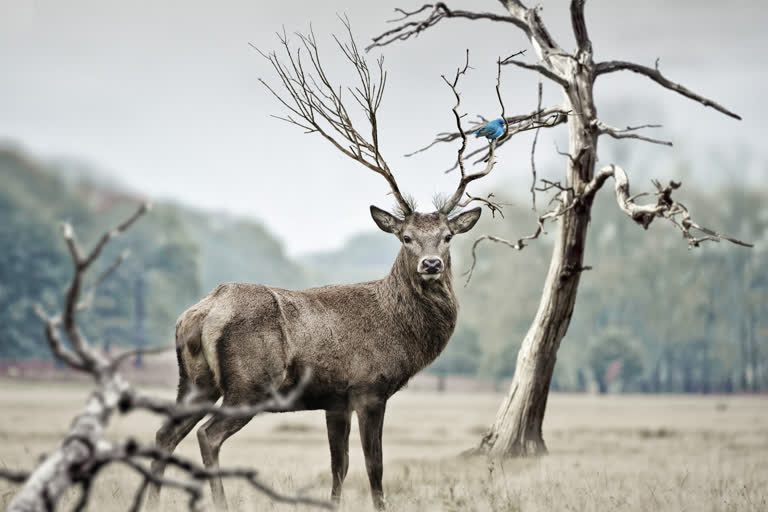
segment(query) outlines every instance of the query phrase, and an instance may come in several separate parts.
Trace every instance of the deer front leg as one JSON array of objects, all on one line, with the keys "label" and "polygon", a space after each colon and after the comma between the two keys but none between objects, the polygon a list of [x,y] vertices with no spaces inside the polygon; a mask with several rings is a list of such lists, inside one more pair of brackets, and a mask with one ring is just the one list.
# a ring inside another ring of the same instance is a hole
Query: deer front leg
[{"label": "deer front leg", "polygon": [[333,483],[331,495],[331,500],[335,503],[339,503],[341,497],[342,485],[347,473],[349,463],[348,446],[351,422],[351,410],[346,410],[342,411],[326,411],[326,418],[327,430],[331,456],[331,464]]},{"label": "deer front leg", "polygon": [[[200,450],[205,468],[209,470],[217,470],[219,466],[219,454],[221,446],[225,440],[245,426],[252,418],[231,418],[214,416],[197,431]],[[217,511],[226,512],[227,505],[221,477],[210,478],[213,501]],[[226,401],[223,405],[229,405]]]},{"label": "deer front leg", "polygon": [[378,510],[384,510],[385,506],[382,484],[383,465],[382,460],[382,438],[383,422],[386,403],[382,401],[380,402],[366,403],[356,410],[358,417],[359,427],[361,438],[371,490],[374,507]]}]

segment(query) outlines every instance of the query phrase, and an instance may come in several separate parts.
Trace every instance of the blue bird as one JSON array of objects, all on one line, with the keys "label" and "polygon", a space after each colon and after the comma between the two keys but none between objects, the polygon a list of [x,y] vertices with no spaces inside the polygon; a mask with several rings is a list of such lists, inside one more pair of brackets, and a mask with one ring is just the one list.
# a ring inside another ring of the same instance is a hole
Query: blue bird
[{"label": "blue bird", "polygon": [[504,118],[498,118],[494,120],[487,123],[481,127],[471,132],[475,134],[477,138],[484,136],[489,140],[493,140],[498,138],[504,133],[505,123]]}]

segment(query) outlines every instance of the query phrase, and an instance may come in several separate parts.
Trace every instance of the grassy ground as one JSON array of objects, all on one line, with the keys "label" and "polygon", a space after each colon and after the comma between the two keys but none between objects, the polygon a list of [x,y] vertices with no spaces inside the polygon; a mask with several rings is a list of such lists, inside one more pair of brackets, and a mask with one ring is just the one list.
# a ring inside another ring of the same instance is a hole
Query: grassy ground
[{"label": "grassy ground", "polygon": [[[545,431],[551,454],[536,460],[489,461],[481,457],[465,459],[457,455],[474,444],[492,419],[501,396],[489,394],[439,394],[403,391],[390,402],[384,433],[384,487],[392,511],[637,511],[768,511],[768,397],[599,396],[554,395],[550,399]],[[223,446],[222,464],[259,467],[265,480],[286,493],[309,487],[308,493],[324,498],[330,490],[329,459],[322,412],[260,416]],[[54,447],[75,411],[84,401],[87,390],[82,384],[19,383],[0,381],[0,467],[29,468],[38,455]],[[89,510],[127,510],[137,478],[117,467],[101,475]],[[371,510],[370,501],[357,430],[352,428],[350,473],[344,488],[343,511]],[[224,482],[232,510],[290,510],[295,507],[271,504],[243,483]],[[156,418],[137,414],[116,422],[110,432],[114,436],[132,435],[150,442],[158,425]],[[183,510],[183,497],[173,491],[164,492],[164,510]],[[196,439],[192,434],[180,446],[181,453],[198,459]],[[0,481],[0,508],[4,508],[14,491],[10,485]],[[77,494],[73,492],[66,502],[71,506]]]}]

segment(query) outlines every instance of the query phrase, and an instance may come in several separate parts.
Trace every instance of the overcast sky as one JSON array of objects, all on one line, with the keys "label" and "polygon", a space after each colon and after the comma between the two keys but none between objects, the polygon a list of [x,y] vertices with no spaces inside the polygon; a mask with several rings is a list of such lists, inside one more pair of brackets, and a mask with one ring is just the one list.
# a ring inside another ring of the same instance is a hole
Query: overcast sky
[{"label": "overcast sky", "polygon": [[[384,180],[339,153],[325,141],[269,117],[282,111],[256,79],[275,80],[268,65],[247,43],[266,49],[276,48],[275,30],[305,30],[312,21],[333,78],[345,83],[353,78],[339,63],[330,33],[341,28],[335,13],[347,13],[362,44],[386,28],[394,7],[415,8],[421,1],[220,1],[0,0],[0,137],[44,157],[74,157],[88,162],[153,198],[173,198],[196,206],[260,218],[282,238],[291,253],[338,246],[351,233],[372,228],[367,205],[391,206]],[[654,133],[675,140],[676,148],[642,147],[659,167],[650,174],[667,178],[671,163],[687,157],[707,170],[703,180],[724,180],[737,173],[749,180],[764,180],[760,166],[765,160],[766,9],[764,0],[705,1],[589,0],[586,16],[597,59],[622,58],[650,65],[659,57],[664,74],[744,115],[740,123],[664,89],[641,76],[625,73],[599,79],[596,91],[599,112],[614,126],[662,121],[665,128]],[[451,192],[456,176],[441,174],[456,153],[451,145],[408,160],[401,156],[430,140],[435,132],[453,128],[451,91],[441,82],[440,73],[452,73],[469,47],[474,69],[462,86],[465,112],[496,116],[494,59],[528,47],[526,40],[512,25],[447,20],[415,39],[384,48],[390,81],[380,113],[382,150],[403,189],[415,195],[426,210],[434,192]],[[523,137],[500,153],[500,163],[481,188],[502,184],[523,189],[528,186],[530,139]],[[536,75],[527,71],[507,67],[502,78],[507,112],[533,110],[536,100]],[[544,1],[543,17],[556,39],[567,49],[573,48],[566,0]],[[543,173],[563,172],[553,141],[565,135],[562,126],[557,134],[541,135],[537,161]],[[457,0],[448,4],[502,12],[498,2]],[[722,150],[734,165],[710,165],[714,153]],[[558,92],[549,85],[545,102],[559,102]]]}]

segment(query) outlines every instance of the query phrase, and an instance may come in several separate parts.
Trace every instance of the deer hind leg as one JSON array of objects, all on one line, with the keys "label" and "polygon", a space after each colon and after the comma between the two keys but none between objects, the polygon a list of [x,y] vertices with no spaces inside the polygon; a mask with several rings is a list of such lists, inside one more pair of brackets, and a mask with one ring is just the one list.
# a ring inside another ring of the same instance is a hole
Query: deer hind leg
[{"label": "deer hind leg", "polygon": [[374,507],[378,510],[385,510],[385,505],[382,484],[383,465],[382,460],[382,432],[386,404],[383,400],[365,404],[356,409],[362,443],[371,490]]},{"label": "deer hind leg", "polygon": [[[213,416],[202,426],[198,429],[197,433],[203,464],[208,469],[214,470],[219,468],[219,454],[221,446],[225,440],[245,426],[253,418],[230,418],[218,416]],[[227,504],[221,477],[210,478],[210,483],[215,509],[219,511],[227,511]],[[231,406],[242,405],[242,401],[235,401],[227,400],[226,395],[222,406]]]},{"label": "deer hind leg", "polygon": [[[156,447],[168,454],[172,453],[178,445],[204,416],[204,413],[179,420],[167,420],[156,433]],[[192,392],[187,382],[181,382],[176,402],[182,403],[188,400],[192,403],[216,402],[221,394],[214,388],[202,393],[198,391],[196,396],[190,397]],[[149,488],[147,506],[151,509],[156,509],[160,495],[160,487],[154,484]],[[156,460],[152,462],[151,469],[152,474],[159,478],[163,477],[166,466],[164,461]]]},{"label": "deer hind leg", "polygon": [[326,421],[331,457],[331,465],[333,482],[332,486],[331,499],[334,503],[339,503],[341,496],[343,482],[347,474],[349,462],[349,456],[348,452],[350,428],[351,424],[351,410],[344,410],[342,411],[326,411]]}]

